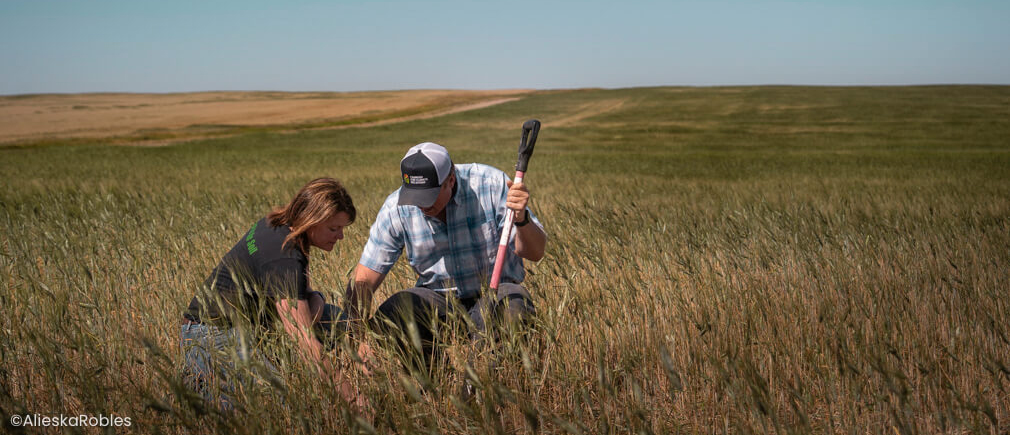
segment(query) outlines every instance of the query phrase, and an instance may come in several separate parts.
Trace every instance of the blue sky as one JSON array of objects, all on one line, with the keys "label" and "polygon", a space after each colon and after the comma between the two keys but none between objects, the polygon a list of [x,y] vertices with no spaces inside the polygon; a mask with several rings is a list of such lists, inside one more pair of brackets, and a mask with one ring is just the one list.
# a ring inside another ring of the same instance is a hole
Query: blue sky
[{"label": "blue sky", "polygon": [[487,1],[213,1],[1,0],[0,5],[0,94],[59,92],[160,92],[225,90],[343,91],[430,88],[459,89],[622,87],[665,85],[740,85],[765,84],[865,85],[957,83],[1010,83],[1010,1],[953,0],[747,1],[552,1],[491,2]]}]

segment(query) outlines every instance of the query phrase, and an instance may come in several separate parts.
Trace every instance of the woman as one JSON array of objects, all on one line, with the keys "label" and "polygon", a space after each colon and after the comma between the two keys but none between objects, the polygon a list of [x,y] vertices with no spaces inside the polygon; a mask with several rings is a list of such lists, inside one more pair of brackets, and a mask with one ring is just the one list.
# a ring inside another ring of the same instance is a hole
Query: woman
[{"label": "woman", "polygon": [[[343,229],[355,221],[356,211],[351,198],[339,181],[331,178],[318,178],[305,185],[286,206],[275,209],[252,226],[223,258],[207,279],[202,289],[192,300],[183,316],[180,339],[185,356],[186,380],[206,398],[211,401],[210,386],[215,380],[222,381],[225,392],[233,390],[234,385],[220,365],[231,345],[239,361],[248,366],[267,370],[269,376],[276,372],[275,367],[249,344],[258,342],[255,332],[266,332],[282,328],[297,342],[300,353],[318,367],[320,377],[334,376],[345,399],[355,401],[351,388],[322,356],[322,345],[311,332],[313,324],[319,321],[325,305],[321,294],[310,290],[308,275],[308,262],[310,246],[330,252],[337,241],[343,238]],[[219,397],[221,409],[232,409],[231,398]]]}]

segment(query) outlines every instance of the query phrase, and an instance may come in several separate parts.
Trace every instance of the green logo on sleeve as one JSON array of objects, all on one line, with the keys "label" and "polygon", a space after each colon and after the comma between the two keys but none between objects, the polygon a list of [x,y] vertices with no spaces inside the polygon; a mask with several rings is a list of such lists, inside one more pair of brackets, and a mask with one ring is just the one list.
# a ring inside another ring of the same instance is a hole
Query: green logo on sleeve
[{"label": "green logo on sleeve", "polygon": [[255,243],[254,234],[258,224],[258,221],[249,231],[246,236],[247,248],[250,255],[251,255],[258,251],[258,249]]}]

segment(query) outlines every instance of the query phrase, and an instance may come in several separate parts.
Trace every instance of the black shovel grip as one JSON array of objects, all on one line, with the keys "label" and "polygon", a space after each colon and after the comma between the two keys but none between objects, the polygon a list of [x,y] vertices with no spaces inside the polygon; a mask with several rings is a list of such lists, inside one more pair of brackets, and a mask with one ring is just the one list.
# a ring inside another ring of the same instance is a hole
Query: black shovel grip
[{"label": "black shovel grip", "polygon": [[529,160],[533,153],[536,140],[541,124],[538,120],[532,119],[524,122],[522,129],[522,138],[519,147],[518,160],[516,166],[516,171],[526,172],[528,166]]}]

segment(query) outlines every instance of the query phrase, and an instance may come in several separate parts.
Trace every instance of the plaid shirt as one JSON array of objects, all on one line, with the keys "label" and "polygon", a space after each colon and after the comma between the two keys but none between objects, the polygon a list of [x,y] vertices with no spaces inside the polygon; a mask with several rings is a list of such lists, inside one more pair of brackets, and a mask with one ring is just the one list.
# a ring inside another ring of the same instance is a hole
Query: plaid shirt
[{"label": "plaid shirt", "polygon": [[[490,280],[505,218],[508,176],[498,169],[482,164],[456,164],[456,192],[446,207],[446,223],[424,215],[419,206],[397,206],[399,190],[389,195],[382,206],[370,231],[369,239],[359,260],[360,264],[381,274],[388,273],[405,248],[408,262],[418,276],[416,286],[442,291],[451,291],[461,298],[476,295]],[[522,260],[515,252],[516,231],[513,231],[502,272],[502,282],[522,283],[525,274]],[[529,211],[531,222],[543,228],[538,219]]]}]

